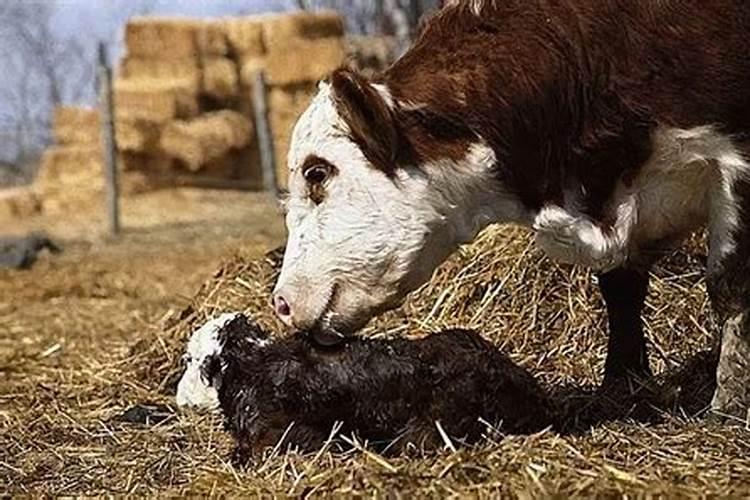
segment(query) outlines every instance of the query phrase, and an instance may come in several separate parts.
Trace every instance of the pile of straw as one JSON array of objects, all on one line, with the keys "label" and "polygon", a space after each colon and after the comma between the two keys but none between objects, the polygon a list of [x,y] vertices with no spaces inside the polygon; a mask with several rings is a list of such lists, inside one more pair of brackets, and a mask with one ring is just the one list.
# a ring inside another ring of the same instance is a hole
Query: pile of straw
[{"label": "pile of straw", "polygon": [[[680,492],[687,495],[710,491],[723,494],[748,490],[742,474],[750,473],[745,455],[750,451],[750,434],[737,428],[718,428],[697,420],[707,408],[713,388],[714,355],[710,352],[717,332],[706,296],[704,239],[697,237],[684,250],[668,256],[654,269],[645,314],[651,361],[657,375],[652,391],[641,389],[634,394],[594,392],[601,379],[606,342],[605,315],[593,274],[580,268],[554,264],[539,252],[524,229],[492,227],[442,265],[428,284],[411,296],[401,308],[375,320],[362,334],[373,336],[417,336],[454,326],[474,328],[538,377],[548,389],[559,407],[563,433],[547,432],[529,438],[508,436],[499,444],[492,439],[475,449],[418,458],[381,458],[362,451],[342,456],[324,451],[312,458],[274,453],[239,475],[238,483],[245,493],[271,492],[360,492],[372,487],[398,488],[418,495],[466,491],[563,496],[592,494]],[[228,311],[243,311],[271,331],[284,331],[269,308],[269,295],[279,269],[281,252],[273,252],[263,259],[249,260],[241,254],[225,263],[200,289],[190,306],[167,321],[166,329],[135,347],[139,378],[171,395],[182,367],[180,357],[190,332],[209,318]],[[205,484],[223,485],[223,476],[212,471]],[[226,444],[222,444],[218,455],[226,457]],[[213,421],[204,430],[219,428]],[[358,472],[337,474],[341,470]]]},{"label": "pile of straw", "polygon": [[[602,372],[606,340],[605,316],[594,275],[585,270],[553,263],[536,250],[528,234],[522,228],[489,228],[473,244],[463,247],[437,271],[431,281],[411,296],[402,307],[377,319],[363,331],[363,335],[420,335],[456,326],[477,329],[528,368],[541,376],[548,386],[561,388],[573,385],[592,388],[599,382]],[[655,269],[645,314],[652,364],[658,374],[672,373],[690,359],[713,346],[716,328],[705,291],[703,240],[697,237],[686,251],[669,256]],[[244,311],[272,331],[284,331],[267,304],[281,257],[279,252],[268,258],[251,262],[238,259],[226,263],[198,293],[184,319],[168,331],[163,339],[170,347],[159,351],[146,365],[153,381],[173,380],[179,368],[178,357],[185,339],[193,328],[219,313],[234,310]],[[703,389],[696,378],[694,387],[684,388],[683,393]]]}]

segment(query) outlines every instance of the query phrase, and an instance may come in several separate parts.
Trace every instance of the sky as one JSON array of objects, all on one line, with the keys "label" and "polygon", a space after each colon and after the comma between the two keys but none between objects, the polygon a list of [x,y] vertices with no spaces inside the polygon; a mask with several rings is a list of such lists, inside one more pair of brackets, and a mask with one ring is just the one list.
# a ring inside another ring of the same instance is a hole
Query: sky
[{"label": "sky", "polygon": [[[56,26],[62,36],[77,35],[94,39],[110,39],[115,32],[120,40],[123,25],[127,18],[139,14],[181,16],[214,17],[243,14],[250,14],[278,10],[285,10],[293,5],[292,0],[57,0]],[[8,1],[25,1],[23,0],[4,0]]]}]

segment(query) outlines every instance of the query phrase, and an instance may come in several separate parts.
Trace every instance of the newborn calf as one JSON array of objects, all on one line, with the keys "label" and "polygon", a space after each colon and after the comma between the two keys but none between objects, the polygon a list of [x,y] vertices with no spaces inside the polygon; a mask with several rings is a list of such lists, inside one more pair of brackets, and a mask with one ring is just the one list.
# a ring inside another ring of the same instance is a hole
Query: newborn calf
[{"label": "newborn calf", "polygon": [[[283,446],[295,446],[304,451],[312,451],[323,445],[337,421],[341,423],[340,433],[347,435],[354,434],[378,449],[399,450],[410,444],[423,449],[434,448],[449,439],[455,444],[476,442],[490,426],[504,433],[529,433],[543,429],[551,423],[551,411],[546,397],[534,378],[473,331],[450,330],[418,340],[380,340],[352,338],[344,344],[331,349],[321,348],[302,333],[286,338],[272,339],[240,313],[210,324],[195,333],[188,348],[189,364],[178,389],[178,403],[182,405],[211,407],[216,405],[210,394],[216,394],[227,426],[238,441],[236,458],[241,462],[266,447],[275,445],[283,438]],[[195,384],[200,378],[205,386],[202,390]]]}]

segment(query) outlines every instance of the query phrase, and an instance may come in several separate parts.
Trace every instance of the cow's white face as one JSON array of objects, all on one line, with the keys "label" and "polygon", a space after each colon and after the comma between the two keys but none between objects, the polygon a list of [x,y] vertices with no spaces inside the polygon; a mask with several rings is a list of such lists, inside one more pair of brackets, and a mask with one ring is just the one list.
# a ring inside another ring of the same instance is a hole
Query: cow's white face
[{"label": "cow's white face", "polygon": [[[335,84],[324,83],[310,106],[295,126],[288,158],[289,176],[289,197],[286,204],[288,239],[283,265],[274,294],[277,313],[291,327],[320,332],[321,338],[333,341],[338,336],[352,333],[363,326],[376,314],[398,305],[407,294],[428,280],[435,268],[461,243],[472,238],[493,217],[463,206],[472,193],[463,180],[471,178],[472,186],[485,185],[488,179],[475,175],[468,176],[464,165],[448,164],[393,167],[389,170],[375,164],[364,148],[380,146],[353,138],[351,122],[362,117],[343,118]],[[493,159],[488,147],[472,147],[466,156],[470,163],[490,164]],[[368,83],[369,99],[382,99],[378,105],[390,106],[387,92]],[[373,127],[372,134],[385,134]],[[480,196],[473,199],[481,205]]]}]

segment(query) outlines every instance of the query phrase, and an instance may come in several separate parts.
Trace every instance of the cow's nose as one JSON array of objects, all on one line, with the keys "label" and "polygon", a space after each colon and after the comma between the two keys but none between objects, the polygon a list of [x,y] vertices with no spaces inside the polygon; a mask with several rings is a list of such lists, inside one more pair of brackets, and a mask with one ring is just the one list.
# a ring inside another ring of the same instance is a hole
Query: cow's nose
[{"label": "cow's nose", "polygon": [[273,306],[275,311],[277,315],[286,325],[291,326],[291,317],[292,315],[291,308],[287,300],[280,294],[275,294],[273,297]]}]

